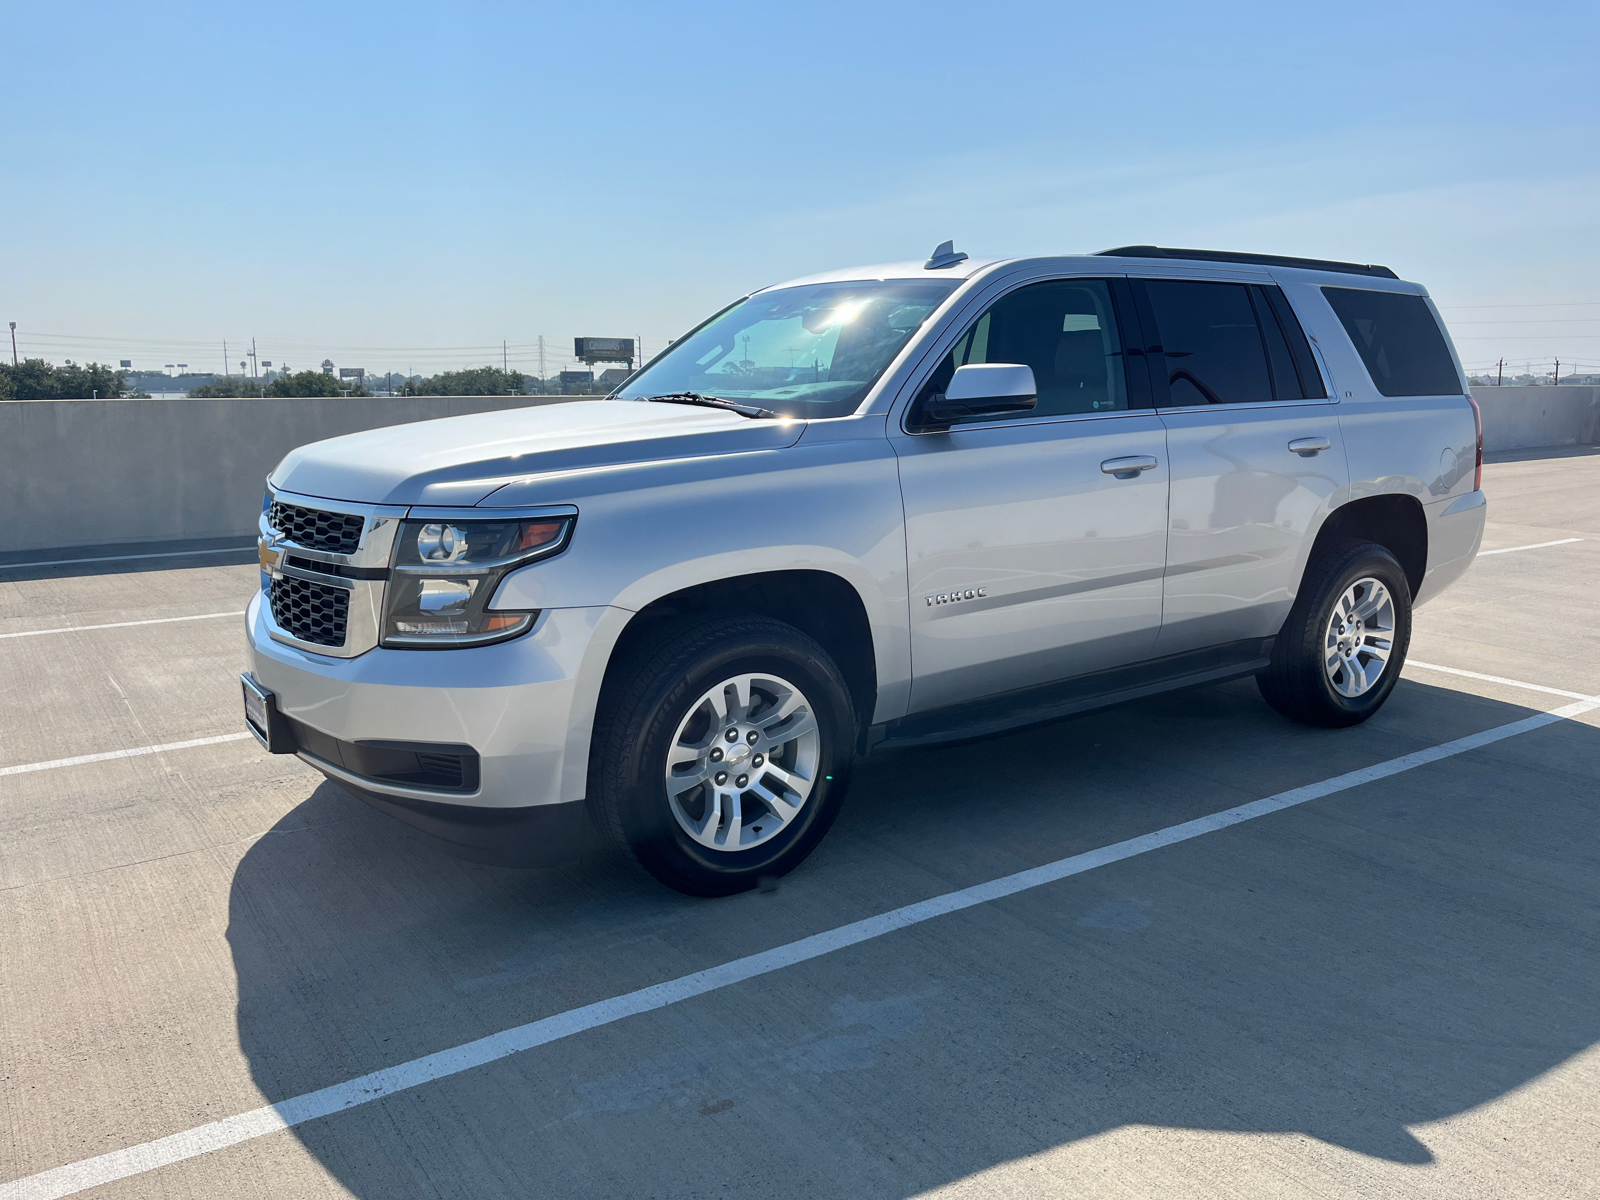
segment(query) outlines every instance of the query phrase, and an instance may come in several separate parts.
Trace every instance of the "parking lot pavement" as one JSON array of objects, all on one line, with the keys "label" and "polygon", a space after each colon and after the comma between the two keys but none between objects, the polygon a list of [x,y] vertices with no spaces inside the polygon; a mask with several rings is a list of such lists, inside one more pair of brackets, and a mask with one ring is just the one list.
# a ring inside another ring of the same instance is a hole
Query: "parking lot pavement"
[{"label": "parking lot pavement", "polygon": [[[1600,1194],[1599,1094],[1600,710],[1550,723],[1224,829],[964,909],[332,1114],[91,1188],[93,1196],[1012,1196],[1592,1196]],[[967,746],[865,760],[841,819],[816,856],[773,891],[708,902],[668,893],[603,853],[562,872],[509,872],[450,861],[294,762],[241,740],[0,777],[0,1181],[0,1197],[46,1195],[35,1174],[172,1135],[919,902],[1518,722],[1600,691],[1592,595],[1600,580],[1600,456],[1578,451],[1490,463],[1490,555],[1418,617],[1410,668],[1380,716],[1353,731],[1307,730],[1276,717],[1247,680],[1164,697]],[[0,581],[0,768],[237,732],[242,639],[237,611],[255,586],[254,566],[181,564],[86,575],[69,566]],[[172,617],[200,619],[6,639],[8,633]]]}]

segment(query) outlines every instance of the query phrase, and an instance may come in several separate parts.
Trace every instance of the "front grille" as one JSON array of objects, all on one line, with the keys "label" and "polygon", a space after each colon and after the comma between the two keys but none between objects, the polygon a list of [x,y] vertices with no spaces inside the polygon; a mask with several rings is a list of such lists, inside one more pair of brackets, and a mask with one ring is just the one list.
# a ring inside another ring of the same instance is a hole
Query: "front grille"
[{"label": "front grille", "polygon": [[359,547],[364,518],[360,516],[321,511],[274,501],[269,507],[268,525],[283,534],[293,543],[305,548],[352,555]]},{"label": "front grille", "polygon": [[273,581],[270,592],[270,600],[273,619],[290,636],[305,642],[332,647],[341,647],[345,644],[350,596],[349,590],[294,577],[286,576]]}]

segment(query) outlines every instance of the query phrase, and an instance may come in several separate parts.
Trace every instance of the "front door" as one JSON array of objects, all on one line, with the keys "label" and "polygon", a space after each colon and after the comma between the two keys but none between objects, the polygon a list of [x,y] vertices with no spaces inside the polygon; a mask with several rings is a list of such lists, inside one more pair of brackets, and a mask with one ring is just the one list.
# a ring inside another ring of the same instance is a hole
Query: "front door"
[{"label": "front door", "polygon": [[1172,480],[1163,623],[1156,650],[1160,656],[1276,635],[1287,615],[1305,567],[1310,533],[1348,485],[1348,468],[1336,412],[1301,328],[1279,289],[1273,284],[1165,278],[1132,281],[1145,327],[1155,401],[1166,426]]},{"label": "front door", "polygon": [[967,328],[921,391],[942,391],[956,367],[969,363],[1019,363],[1031,366],[1040,395],[1035,411],[962,422],[944,433],[895,433],[906,519],[913,682],[910,711],[922,711],[1149,658],[1160,626],[1168,479],[1164,424],[1149,408],[1131,408],[1114,291],[1127,300],[1125,281],[1070,279],[1028,284],[1000,298]]}]

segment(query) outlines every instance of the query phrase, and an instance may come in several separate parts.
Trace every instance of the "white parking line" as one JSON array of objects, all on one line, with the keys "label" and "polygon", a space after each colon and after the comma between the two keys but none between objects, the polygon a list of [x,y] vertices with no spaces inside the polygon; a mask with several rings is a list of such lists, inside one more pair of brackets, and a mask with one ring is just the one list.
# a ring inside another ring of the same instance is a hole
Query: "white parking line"
[{"label": "white parking line", "polygon": [[1598,709],[1600,697],[1591,697],[1557,709],[1082,854],[912,904],[695,973],[561,1013],[335,1085],[145,1143],[76,1162],[0,1185],[0,1200],[52,1200],[283,1130],[635,1015],[659,1009],[971,907],[1016,894],[1470,751]]},{"label": "white parking line", "polygon": [[0,640],[64,633],[79,632],[201,620],[235,617],[244,615],[244,610],[236,611],[111,623],[0,634]]},{"label": "white parking line", "polygon": [[1512,686],[1517,688],[1574,699],[1585,700],[1591,698],[1583,693],[1533,684],[1517,680],[1424,662],[1408,658],[1405,663],[1406,668],[1416,667],[1480,681]]},{"label": "white parking line", "polygon": [[1580,542],[1585,539],[1572,537],[1541,543],[1488,550],[1479,550],[1478,557],[1542,548]]},{"label": "white parking line", "polygon": [[15,775],[78,765],[136,757],[203,746],[232,742],[252,738],[252,734],[247,731],[177,742],[116,751],[105,752],[0,768],[0,777]]},{"label": "white parking line", "polygon": [[150,559],[232,553],[257,552],[257,546],[253,546],[213,549],[207,549],[83,558],[0,564],[0,570],[23,569],[36,567]]}]

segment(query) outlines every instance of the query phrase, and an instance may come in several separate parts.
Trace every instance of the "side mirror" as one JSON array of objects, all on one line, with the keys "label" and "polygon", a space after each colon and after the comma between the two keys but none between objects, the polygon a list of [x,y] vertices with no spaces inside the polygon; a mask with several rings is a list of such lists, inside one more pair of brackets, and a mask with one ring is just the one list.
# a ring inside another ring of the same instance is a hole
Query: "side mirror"
[{"label": "side mirror", "polygon": [[972,417],[1033,410],[1037,403],[1037,388],[1031,367],[1024,364],[967,364],[956,370],[944,394],[928,397],[916,414],[918,427],[943,429],[960,420]]}]

